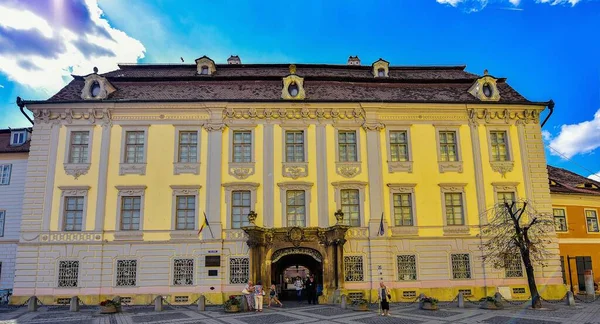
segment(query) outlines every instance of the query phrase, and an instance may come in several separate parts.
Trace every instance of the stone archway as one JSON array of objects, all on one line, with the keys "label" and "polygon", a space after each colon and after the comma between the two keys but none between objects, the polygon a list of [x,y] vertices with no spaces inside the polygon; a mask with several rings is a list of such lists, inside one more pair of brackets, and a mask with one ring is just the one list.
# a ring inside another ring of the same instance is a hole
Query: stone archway
[{"label": "stone archway", "polygon": [[[343,225],[337,225],[327,228],[319,228],[315,227],[307,228],[294,227],[274,228],[269,229],[256,226],[243,227],[249,237],[247,243],[250,249],[250,279],[255,282],[260,281],[267,284],[272,278],[271,265],[279,256],[277,251],[291,251],[295,248],[307,248],[315,251],[322,257],[323,287],[323,293],[327,301],[331,302],[335,292],[342,288],[344,283],[343,274],[343,246],[346,242],[345,237],[348,227]],[[308,250],[297,250],[308,253]]]}]

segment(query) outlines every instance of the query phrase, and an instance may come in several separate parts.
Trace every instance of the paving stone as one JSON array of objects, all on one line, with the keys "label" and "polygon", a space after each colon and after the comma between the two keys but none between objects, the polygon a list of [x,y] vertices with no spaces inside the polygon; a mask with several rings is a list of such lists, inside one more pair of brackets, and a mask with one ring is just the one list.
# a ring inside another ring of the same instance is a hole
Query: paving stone
[{"label": "paving stone", "polygon": [[459,312],[455,312],[443,310],[432,311],[419,309],[420,308],[415,308],[417,309],[409,309],[401,310],[402,313],[410,312],[410,314],[415,315],[425,316],[428,317],[445,318],[458,315],[462,314]]},{"label": "paving stone", "polygon": [[146,315],[134,316],[131,318],[134,323],[138,323],[159,322],[175,320],[189,319],[189,316],[181,313],[157,313],[153,315]]},{"label": "paving stone", "polygon": [[358,319],[353,319],[353,321],[358,322],[369,324],[415,324],[424,322],[422,321],[389,316],[375,316],[373,317],[364,318]]},{"label": "paving stone", "polygon": [[245,323],[258,323],[263,324],[278,323],[282,323],[296,321],[299,319],[279,314],[264,314],[266,315],[251,316],[239,317],[235,320],[241,321]]},{"label": "paving stone", "polygon": [[356,315],[354,311],[349,310],[345,310],[338,307],[322,307],[320,308],[308,310],[305,312],[312,314],[314,314],[322,316],[336,316],[344,314],[352,315]]},{"label": "paving stone", "polygon": [[87,317],[85,318],[91,317],[87,314],[82,314],[75,312],[70,312],[66,311],[68,312],[47,312],[41,313],[33,318],[33,320],[55,319],[59,318],[72,317]]},{"label": "paving stone", "polygon": [[494,316],[483,321],[484,323],[499,324],[555,324],[559,324],[560,322],[544,320],[530,319],[517,318],[513,317],[501,316]]}]

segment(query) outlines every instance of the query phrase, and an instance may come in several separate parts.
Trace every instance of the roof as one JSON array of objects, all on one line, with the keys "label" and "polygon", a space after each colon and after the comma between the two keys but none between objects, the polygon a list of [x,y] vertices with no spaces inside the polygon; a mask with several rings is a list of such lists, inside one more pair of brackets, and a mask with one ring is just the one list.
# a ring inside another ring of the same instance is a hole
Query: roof
[{"label": "roof", "polygon": [[[289,64],[216,64],[216,72],[211,75],[198,75],[196,64],[120,64],[118,70],[102,74],[117,90],[103,102],[220,101],[274,102],[281,102],[282,79],[289,74]],[[481,103],[481,101],[468,93],[469,88],[480,76],[467,72],[464,65],[452,66],[390,66],[388,78],[373,78],[371,66],[328,65],[322,64],[296,64],[296,74],[304,78],[305,101],[312,102],[401,102],[412,103]],[[56,94],[46,101],[26,101],[26,103],[57,103],[82,102],[81,93],[84,86],[83,76],[74,76],[73,80]],[[548,103],[529,101],[506,83],[505,79],[498,79],[497,84],[501,97],[500,101],[485,103],[544,105]]]},{"label": "roof", "polygon": [[[549,179],[551,181],[550,188],[551,193],[566,194],[578,194],[600,196],[600,182],[587,178],[572,172],[565,169],[554,167],[549,165],[547,166]],[[589,184],[586,189],[585,184]],[[583,188],[577,187],[579,186],[583,186]],[[597,189],[593,188],[594,185]]]},{"label": "roof", "polygon": [[0,129],[0,153],[28,153],[30,149],[30,140],[27,140],[24,144],[15,146],[10,144],[10,139],[12,131],[24,130],[31,131],[31,128],[24,128],[22,129]]}]

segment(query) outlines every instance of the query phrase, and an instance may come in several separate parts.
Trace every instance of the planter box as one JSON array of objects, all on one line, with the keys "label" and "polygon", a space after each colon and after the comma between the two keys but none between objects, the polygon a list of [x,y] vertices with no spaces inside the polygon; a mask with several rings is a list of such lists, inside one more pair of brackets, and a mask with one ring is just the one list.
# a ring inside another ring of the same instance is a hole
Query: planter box
[{"label": "planter box", "polygon": [[503,305],[499,303],[497,305],[495,302],[489,301],[483,301],[480,306],[481,310],[482,309],[496,310],[503,309]]},{"label": "planter box", "polygon": [[427,310],[438,310],[438,308],[437,304],[433,304],[429,302],[421,302],[420,307],[420,309]]},{"label": "planter box", "polygon": [[100,306],[100,313],[103,314],[108,314],[117,313],[117,307],[113,305],[109,305],[111,306]]}]

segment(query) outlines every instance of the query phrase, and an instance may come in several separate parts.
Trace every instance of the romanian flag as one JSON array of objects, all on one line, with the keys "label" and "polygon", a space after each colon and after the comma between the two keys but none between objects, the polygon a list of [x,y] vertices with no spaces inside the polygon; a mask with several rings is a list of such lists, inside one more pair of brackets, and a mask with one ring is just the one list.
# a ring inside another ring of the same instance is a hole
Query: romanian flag
[{"label": "romanian flag", "polygon": [[199,229],[198,234],[199,235],[200,235],[205,226],[208,224],[208,220],[205,212],[203,212],[204,216],[204,219]]}]

